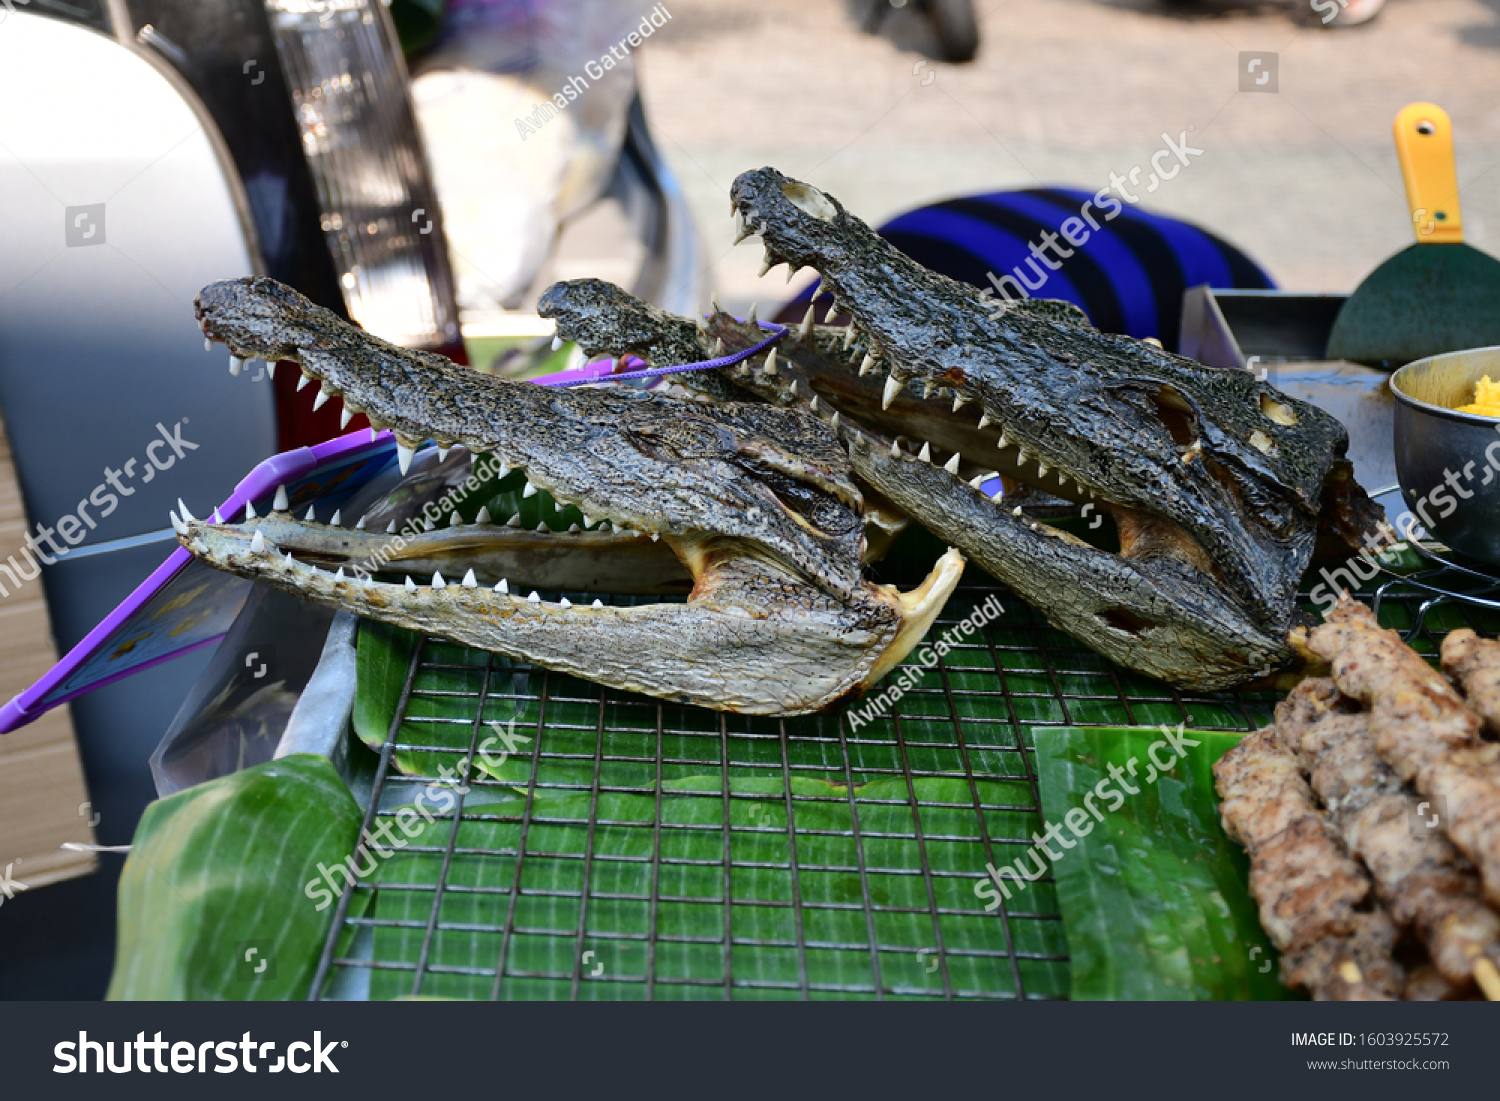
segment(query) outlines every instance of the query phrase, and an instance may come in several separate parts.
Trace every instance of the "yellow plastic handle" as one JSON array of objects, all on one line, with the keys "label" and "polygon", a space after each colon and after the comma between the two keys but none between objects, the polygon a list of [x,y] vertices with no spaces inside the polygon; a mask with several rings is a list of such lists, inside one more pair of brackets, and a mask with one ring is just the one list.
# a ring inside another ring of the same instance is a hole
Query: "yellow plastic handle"
[{"label": "yellow plastic handle", "polygon": [[1464,240],[1456,172],[1452,123],[1447,113],[1435,104],[1419,102],[1404,107],[1397,115],[1393,125],[1396,148],[1418,243],[1459,243]]}]

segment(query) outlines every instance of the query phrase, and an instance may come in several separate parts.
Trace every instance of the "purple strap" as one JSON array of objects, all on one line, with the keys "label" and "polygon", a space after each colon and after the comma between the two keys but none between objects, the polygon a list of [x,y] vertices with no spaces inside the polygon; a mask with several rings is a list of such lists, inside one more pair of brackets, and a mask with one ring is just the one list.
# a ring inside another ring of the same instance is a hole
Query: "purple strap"
[{"label": "purple strap", "polygon": [[608,372],[613,360],[601,361],[604,366],[589,365],[573,370],[560,372],[531,381],[546,386],[568,387],[601,382],[614,382],[658,377],[685,372],[715,369],[734,365],[760,352],[788,333],[788,327],[774,323],[758,323],[761,328],[773,330],[772,335],[749,349],[710,360],[681,365],[634,370],[616,374]]}]

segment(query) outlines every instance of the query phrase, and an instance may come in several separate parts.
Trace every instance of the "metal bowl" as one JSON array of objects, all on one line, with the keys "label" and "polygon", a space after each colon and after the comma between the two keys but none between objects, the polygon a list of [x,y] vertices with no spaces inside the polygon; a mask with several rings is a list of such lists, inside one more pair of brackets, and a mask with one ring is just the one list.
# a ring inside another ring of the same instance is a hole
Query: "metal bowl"
[{"label": "metal bowl", "polygon": [[[1484,374],[1500,380],[1500,346],[1445,353],[1412,362],[1395,372],[1390,381],[1395,400],[1394,437],[1396,471],[1406,505],[1432,536],[1465,555],[1500,567],[1500,418],[1458,412],[1454,407],[1473,402],[1474,385]],[[1410,519],[1397,525],[1404,536]]]}]

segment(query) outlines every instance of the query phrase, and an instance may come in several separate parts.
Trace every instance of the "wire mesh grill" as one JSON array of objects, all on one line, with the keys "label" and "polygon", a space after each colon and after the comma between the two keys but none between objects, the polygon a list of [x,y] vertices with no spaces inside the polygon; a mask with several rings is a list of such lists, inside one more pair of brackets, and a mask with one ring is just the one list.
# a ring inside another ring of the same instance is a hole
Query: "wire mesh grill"
[{"label": "wire mesh grill", "polygon": [[[1031,731],[1048,725],[1185,725],[1194,729],[1249,731],[1267,722],[1283,692],[1269,688],[1193,694],[1124,671],[1047,625],[1041,615],[996,585],[960,588],[928,636],[929,643],[997,593],[1005,613],[940,658],[883,718],[851,719],[850,711],[781,720],[712,712],[625,693],[538,668],[521,683],[497,659],[428,640],[415,647],[374,778],[364,829],[399,825],[400,785],[437,781],[438,776],[396,776],[392,757],[432,745],[403,739],[411,711],[435,699],[462,706],[470,760],[489,732],[488,717],[522,710],[515,771],[502,779],[468,776],[467,795],[342,899],[312,987],[315,997],[431,996],[517,999],[1057,999],[1069,993],[1068,956],[1050,873],[1021,898],[988,913],[974,892],[988,865],[1009,863],[1043,827]],[[1464,625],[1495,635],[1500,612],[1465,604],[1430,606],[1431,593],[1387,584],[1381,592],[1380,617],[1429,655],[1447,631]]]}]

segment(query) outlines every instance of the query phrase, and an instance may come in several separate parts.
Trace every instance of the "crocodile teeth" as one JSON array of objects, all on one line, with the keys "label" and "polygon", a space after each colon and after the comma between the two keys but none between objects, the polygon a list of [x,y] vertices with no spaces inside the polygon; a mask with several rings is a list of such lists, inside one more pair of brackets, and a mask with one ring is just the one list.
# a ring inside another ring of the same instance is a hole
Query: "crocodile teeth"
[{"label": "crocodile teeth", "polygon": [[540,522],[534,531],[539,534],[550,534],[551,530],[545,522]]},{"label": "crocodile teeth", "polygon": [[538,492],[537,488],[527,479],[522,494],[523,498],[529,498],[536,495]]},{"label": "crocodile teeth", "polygon": [[312,381],[311,376],[304,372],[298,382],[296,389],[299,392]]},{"label": "crocodile teeth", "polygon": [[251,553],[259,555],[267,552],[267,544],[263,532],[258,529],[253,534],[250,545],[250,549]]},{"label": "crocodile teeth", "polygon": [[991,423],[987,413],[982,413],[979,422],[978,426],[981,430],[986,427]]},{"label": "crocodile teeth", "polygon": [[509,465],[502,460],[500,463],[496,477],[500,479],[504,478],[509,474],[511,469]]},{"label": "crocodile teeth", "polygon": [[354,415],[355,415],[346,403],[341,409],[340,420],[340,429],[342,430],[347,428]]},{"label": "crocodile teeth", "polygon": [[811,399],[809,405],[809,410],[815,415],[819,412],[820,404],[818,396],[814,395]]},{"label": "crocodile teeth", "polygon": [[773,346],[769,351],[764,362],[762,370],[765,375],[774,377],[777,373],[776,368],[776,350]]},{"label": "crocodile teeth", "polygon": [[202,555],[206,555],[210,552],[207,545],[201,537],[195,537],[190,545],[190,549],[196,553]]},{"label": "crocodile teeth", "polygon": [[952,412],[957,413],[968,399],[955,390],[954,403],[953,401]]},{"label": "crocodile teeth", "polygon": [[886,381],[882,401],[882,408],[887,409],[903,389],[904,381],[893,371]]},{"label": "crocodile teeth", "polygon": [[440,572],[435,571],[432,578],[431,585],[432,589],[441,589],[446,588],[446,583]]},{"label": "crocodile teeth", "polygon": [[850,323],[846,328],[845,334],[843,339],[842,348],[847,351],[853,344],[858,334],[857,324],[852,319]]},{"label": "crocodile teeth", "polygon": [[411,592],[417,591],[417,587],[409,575],[406,575],[404,585],[406,591]]},{"label": "crocodile teeth", "polygon": [[476,588],[478,583],[472,568],[467,570],[461,582],[462,587],[469,588]]},{"label": "crocodile teeth", "polygon": [[931,455],[930,444],[924,441],[923,445],[918,454],[918,458],[922,461],[927,463],[931,463]]},{"label": "crocodile teeth", "polygon": [[362,516],[356,524],[355,530],[364,531],[367,527],[367,514],[366,516]]},{"label": "crocodile teeth", "polygon": [[502,594],[508,594],[509,592],[507,580],[502,578],[494,587],[493,591]]},{"label": "crocodile teeth", "polygon": [[593,608],[598,609],[602,609],[604,606],[601,600],[596,598],[592,605]]},{"label": "crocodile teeth", "polygon": [[815,307],[810,303],[806,312],[799,326],[798,333],[799,337],[806,338],[810,336],[813,330]]},{"label": "crocodile teeth", "polygon": [[785,282],[789,284],[801,269],[800,267],[795,267],[790,263],[787,264],[787,273]]},{"label": "crocodile teeth", "polygon": [[237,377],[241,372],[245,361],[231,354],[229,358],[229,370],[232,376]]},{"label": "crocodile teeth", "polygon": [[406,446],[398,442],[397,447],[399,469],[403,476],[408,472],[415,453],[415,448]]},{"label": "crocodile teeth", "polygon": [[204,343],[205,351],[211,351],[213,346],[213,342],[211,338],[205,337]]},{"label": "crocodile teeth", "polygon": [[929,379],[924,381],[923,386],[923,395],[924,400],[929,399],[933,392],[935,384]]},{"label": "crocodile teeth", "polygon": [[1050,468],[1039,457],[1038,462],[1038,477],[1045,477]]},{"label": "crocodile teeth", "polygon": [[482,505],[475,517],[475,524],[488,524],[492,522],[491,515],[487,507]]},{"label": "crocodile teeth", "polygon": [[255,519],[256,515],[251,502],[247,501],[245,507],[245,520],[247,521]]},{"label": "crocodile teeth", "polygon": [[439,446],[437,449],[438,458],[440,462],[445,460],[449,452],[451,445],[449,446]]},{"label": "crocodile teeth", "polygon": [[289,511],[289,500],[285,485],[283,484],[278,486],[277,490],[273,499],[272,508],[273,511]]},{"label": "crocodile teeth", "polygon": [[527,602],[531,604],[539,604],[541,603],[539,595],[537,591],[533,590],[527,597]]},{"label": "crocodile teeth", "polygon": [[1018,453],[1017,458],[1017,463],[1018,467],[1024,467],[1029,458],[1029,455],[1025,448],[1018,445],[1017,449]]},{"label": "crocodile teeth", "polygon": [[330,393],[327,389],[321,387],[313,402],[313,411],[320,409],[328,400]]},{"label": "crocodile teeth", "polygon": [[1022,509],[1020,506],[1016,506],[1012,511],[1012,515],[1018,518],[1022,516]]},{"label": "crocodile teeth", "polygon": [[762,264],[757,277],[764,277],[778,261],[775,261],[768,250],[763,258]]},{"label": "crocodile teeth", "polygon": [[944,470],[953,475],[958,475],[960,454],[955,453],[948,462],[944,464]]},{"label": "crocodile teeth", "polygon": [[187,522],[192,522],[197,519],[190,512],[180,496],[177,502],[182,519]]},{"label": "crocodile teeth", "polygon": [[867,351],[863,358],[858,371],[860,377],[863,377],[872,371],[876,366],[877,360],[872,352]]},{"label": "crocodile teeth", "polygon": [[518,529],[522,527],[520,519],[519,512],[517,512],[506,522],[506,526]]},{"label": "crocodile teeth", "polygon": [[378,427],[372,424],[369,430],[372,443],[378,439],[381,429]]},{"label": "crocodile teeth", "polygon": [[660,534],[656,532],[650,533],[650,538],[653,543],[659,541]]},{"label": "crocodile teeth", "polygon": [[277,365],[277,361],[271,360],[265,360],[265,366],[266,374],[269,379],[274,379],[274,373]]},{"label": "crocodile teeth", "polygon": [[985,474],[981,474],[968,481],[968,484],[972,489],[980,490],[986,478]]},{"label": "crocodile teeth", "polygon": [[711,353],[711,358],[722,358],[725,354],[725,346],[721,337],[716,340]]},{"label": "crocodile teeth", "polygon": [[824,320],[825,325],[832,325],[835,317],[841,312],[841,307],[836,298],[832,298],[830,302],[829,308]]},{"label": "crocodile teeth", "polygon": [[303,518],[305,522],[315,522],[316,519],[314,506],[310,505]]},{"label": "crocodile teeth", "polygon": [[997,441],[997,446],[1000,450],[1006,448],[1009,444],[1006,434],[1002,428]]},{"label": "crocodile teeth", "polygon": [[585,514],[582,517],[583,528],[591,528],[595,522],[594,519]]},{"label": "crocodile teeth", "polygon": [[568,532],[570,534],[575,534],[581,532],[581,529],[577,522],[569,525]]},{"label": "crocodile teeth", "polygon": [[340,566],[336,571],[334,577],[334,581],[338,582],[347,580],[346,579],[343,568]]},{"label": "crocodile teeth", "polygon": [[424,519],[422,525],[422,530],[425,532],[430,532],[435,530],[436,524],[430,519]]},{"label": "crocodile teeth", "polygon": [[180,536],[187,535],[189,530],[185,523],[180,519],[175,511],[168,511],[174,531]]},{"label": "crocodile teeth", "polygon": [[759,323],[757,317],[757,303],[752,303],[745,320],[747,325],[758,327]]},{"label": "crocodile teeth", "polygon": [[397,526],[396,521],[393,519],[388,522],[385,532],[387,534],[395,534],[397,531]]},{"label": "crocodile teeth", "polygon": [[551,350],[554,352],[559,351],[564,346],[564,342],[560,335],[554,335],[551,344]]},{"label": "crocodile teeth", "polygon": [[460,526],[462,522],[462,518],[458,512],[454,511],[450,516],[448,524],[449,527],[453,527]]},{"label": "crocodile teeth", "polygon": [[711,292],[711,299],[710,303],[712,312],[716,316],[724,311],[717,297],[716,291]]},{"label": "crocodile teeth", "polygon": [[810,297],[810,302],[816,302],[817,299],[825,294],[829,293],[825,284],[820,281],[818,285],[814,288],[812,295]]},{"label": "crocodile teeth", "polygon": [[902,457],[902,453],[897,442],[893,441],[891,445],[890,454],[891,458],[898,459]]}]

